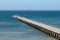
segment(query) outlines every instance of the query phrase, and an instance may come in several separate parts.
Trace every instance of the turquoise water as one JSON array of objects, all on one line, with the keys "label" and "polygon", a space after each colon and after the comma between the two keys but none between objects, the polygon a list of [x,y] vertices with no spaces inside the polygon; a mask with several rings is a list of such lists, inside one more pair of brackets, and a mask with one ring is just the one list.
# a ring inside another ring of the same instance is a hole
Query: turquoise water
[{"label": "turquoise water", "polygon": [[0,40],[56,40],[56,39],[47,35],[42,32],[39,31],[35,29],[30,27],[30,26],[23,23],[12,18],[13,15],[17,15],[26,17],[26,18],[30,19],[44,23],[52,26],[58,28],[60,28],[60,11],[0,11]]}]

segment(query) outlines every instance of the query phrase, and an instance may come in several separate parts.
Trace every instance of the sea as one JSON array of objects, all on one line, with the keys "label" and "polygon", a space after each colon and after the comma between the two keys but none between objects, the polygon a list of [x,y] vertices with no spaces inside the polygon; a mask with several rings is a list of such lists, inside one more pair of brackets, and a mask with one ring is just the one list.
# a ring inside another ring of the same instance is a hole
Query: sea
[{"label": "sea", "polygon": [[39,10],[41,11],[36,10],[38,11],[34,10],[36,11],[31,10],[33,11],[29,10],[31,11],[25,10],[27,11],[23,10],[0,10],[0,40],[58,40],[44,33],[33,28],[26,24],[21,22],[22,21],[15,20],[17,19],[12,18],[12,16],[16,15],[24,17],[29,19],[43,23],[47,25],[49,25],[60,29],[60,11],[43,11]]}]

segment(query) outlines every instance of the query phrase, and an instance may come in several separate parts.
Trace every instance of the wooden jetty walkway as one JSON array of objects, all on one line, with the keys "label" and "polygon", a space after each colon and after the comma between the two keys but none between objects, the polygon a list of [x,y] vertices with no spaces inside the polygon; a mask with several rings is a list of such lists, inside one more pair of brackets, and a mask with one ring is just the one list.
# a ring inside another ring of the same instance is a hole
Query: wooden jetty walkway
[{"label": "wooden jetty walkway", "polygon": [[60,40],[60,29],[47,25],[39,22],[28,19],[20,16],[15,15],[12,17],[18,20],[31,26],[34,28],[35,28],[44,32],[45,33],[50,34],[48,35],[52,36],[57,39]]}]

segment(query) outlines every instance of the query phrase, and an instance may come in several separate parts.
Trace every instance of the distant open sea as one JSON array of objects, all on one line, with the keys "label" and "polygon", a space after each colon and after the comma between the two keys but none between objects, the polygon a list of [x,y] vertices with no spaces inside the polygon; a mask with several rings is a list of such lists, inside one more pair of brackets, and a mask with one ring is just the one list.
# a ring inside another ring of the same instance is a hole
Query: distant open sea
[{"label": "distant open sea", "polygon": [[60,11],[0,11],[0,40],[56,40],[56,39],[47,35],[42,32],[39,31],[35,29],[30,27],[30,26],[23,23],[19,21],[12,18],[13,15],[17,15],[25,17],[29,19],[30,19],[41,22],[48,25],[58,28],[60,28]]}]

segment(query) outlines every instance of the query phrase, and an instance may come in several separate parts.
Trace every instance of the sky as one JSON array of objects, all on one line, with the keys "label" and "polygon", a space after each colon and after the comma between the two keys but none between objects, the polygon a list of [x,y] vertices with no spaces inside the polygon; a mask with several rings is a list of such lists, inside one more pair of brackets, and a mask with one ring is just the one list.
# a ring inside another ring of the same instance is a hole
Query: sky
[{"label": "sky", "polygon": [[60,0],[0,0],[0,10],[60,10]]}]

